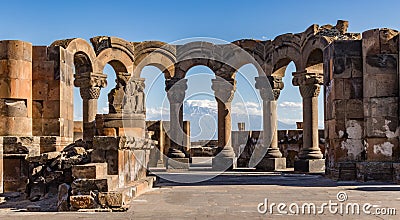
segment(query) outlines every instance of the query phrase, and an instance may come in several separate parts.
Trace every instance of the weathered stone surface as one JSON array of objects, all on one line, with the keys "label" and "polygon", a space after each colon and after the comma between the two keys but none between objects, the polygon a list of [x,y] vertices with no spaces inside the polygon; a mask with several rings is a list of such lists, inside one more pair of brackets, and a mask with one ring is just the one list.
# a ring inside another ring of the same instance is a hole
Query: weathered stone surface
[{"label": "weathered stone surface", "polygon": [[122,193],[118,192],[105,192],[107,193],[100,192],[98,195],[99,204],[103,207],[122,207],[123,203],[122,197]]},{"label": "weathered stone surface", "polygon": [[100,179],[105,176],[107,175],[107,163],[89,163],[91,164],[79,165],[74,165],[72,168],[72,174],[74,178],[79,179]]},{"label": "weathered stone surface", "polygon": [[69,198],[71,189],[70,185],[63,183],[65,184],[61,184],[58,189],[58,198],[57,207],[58,211],[69,211]]},{"label": "weathered stone surface", "polygon": [[97,207],[97,205],[93,197],[89,195],[73,195],[75,196],[71,196],[70,199],[71,207],[76,210],[83,209],[92,209]]}]

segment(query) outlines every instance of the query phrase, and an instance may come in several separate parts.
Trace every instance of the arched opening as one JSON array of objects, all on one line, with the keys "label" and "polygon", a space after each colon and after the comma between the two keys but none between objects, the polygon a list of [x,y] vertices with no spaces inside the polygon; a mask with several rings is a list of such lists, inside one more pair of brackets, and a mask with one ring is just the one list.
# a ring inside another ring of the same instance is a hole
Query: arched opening
[{"label": "arched opening", "polygon": [[215,99],[214,92],[211,87],[211,80],[215,79],[215,75],[211,69],[205,66],[193,66],[186,74],[185,79],[188,79],[187,84],[188,88],[186,91],[183,112],[184,121],[190,121],[190,137],[191,141],[202,141],[217,140],[218,131],[217,128],[217,103]]},{"label": "arched opening", "polygon": [[214,92],[212,89],[212,80],[216,78],[214,72],[209,67],[202,65],[192,66],[186,73],[185,78],[187,81],[187,85],[188,87],[186,91],[183,109],[183,118],[186,123],[190,123],[190,151],[193,158],[191,166],[202,166],[206,164],[211,164],[211,157],[201,159],[199,156],[213,156],[216,152],[218,144],[218,123],[217,102],[215,98]]},{"label": "arched opening", "polygon": [[145,91],[144,89],[145,96],[146,118],[146,127],[147,131],[153,132],[152,139],[158,141],[157,148],[152,149],[150,153],[150,157],[149,166],[155,167],[159,164],[164,164],[168,159],[163,155],[167,155],[169,149],[170,143],[168,134],[169,130],[169,124],[164,121],[169,121],[170,107],[169,102],[165,88],[165,77],[163,71],[155,65],[149,65],[144,67],[140,71],[139,76],[145,79]]},{"label": "arched opening", "polygon": [[317,48],[318,49],[314,49],[309,55],[307,60],[307,64],[306,68],[307,72],[318,73],[323,73],[323,52],[322,50]]},{"label": "arched opening", "polygon": [[109,104],[108,95],[112,89],[116,88],[117,71],[111,64],[112,60],[110,63],[105,65],[103,72],[103,73],[107,75],[107,87],[101,89],[100,95],[98,101],[98,114],[108,114],[109,112]]},{"label": "arched opening", "polygon": [[253,64],[247,64],[238,69],[235,75],[236,85],[236,89],[232,103],[232,110],[231,114],[232,120],[232,125],[231,144],[238,158],[237,163],[237,167],[248,167],[249,162],[254,150],[256,143],[262,138],[263,128],[262,121],[263,123],[263,115],[262,100],[259,92],[255,87],[255,78],[259,76],[257,69]]},{"label": "arched opening", "polygon": [[278,143],[280,148],[283,155],[286,159],[286,163],[287,167],[294,167],[294,161],[298,158],[298,154],[301,150],[302,136],[303,109],[302,98],[298,86],[293,86],[292,82],[293,78],[292,73],[297,71],[295,63],[291,61],[286,67],[282,76],[284,87],[277,101],[278,127]]}]

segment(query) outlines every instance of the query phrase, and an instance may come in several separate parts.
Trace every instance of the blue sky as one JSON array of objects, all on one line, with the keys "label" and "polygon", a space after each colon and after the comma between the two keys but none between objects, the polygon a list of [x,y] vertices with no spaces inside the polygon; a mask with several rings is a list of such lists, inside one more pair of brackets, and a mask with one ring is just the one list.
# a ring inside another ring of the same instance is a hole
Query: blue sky
[{"label": "blue sky", "polygon": [[[270,1],[239,1],[235,0],[225,1],[206,0],[200,1],[85,1],[15,1],[2,1],[0,17],[0,39],[18,39],[31,42],[35,45],[49,45],[55,40],[76,37],[87,39],[99,35],[117,36],[130,41],[158,40],[166,42],[171,42],[186,38],[197,37],[211,37],[230,42],[241,38],[272,39],[276,36],[289,32],[297,33],[303,31],[312,24],[335,24],[338,19],[350,20],[349,32],[361,32],[365,30],[380,27],[387,27],[400,30],[400,1],[320,1],[286,1],[282,0]],[[279,100],[279,120],[290,123],[301,119],[301,101],[298,88],[291,86],[291,72],[295,71],[294,66],[289,65],[285,79],[285,87]],[[207,67],[195,67],[190,70],[188,74],[190,93],[198,92],[211,93],[210,82],[213,75]],[[254,83],[255,71],[252,66],[245,66],[239,71],[243,74],[238,77],[238,94],[242,94],[242,99],[249,102],[257,101],[259,95],[254,93],[248,83]],[[147,102],[148,112],[156,114],[160,107],[163,96],[163,80],[161,76],[149,93]],[[99,103],[99,111],[103,111],[107,106],[107,92],[112,88],[114,79],[113,71],[110,67],[106,67],[104,72],[109,74],[109,87],[103,91]],[[148,67],[143,70],[142,76],[146,78],[146,85],[150,84],[158,73],[158,69]],[[75,109],[77,120],[81,115],[81,107],[80,98],[76,89],[75,98],[76,102]],[[189,98],[193,100],[207,100],[206,96],[197,95]],[[202,92],[195,89],[198,84],[205,85]],[[235,95],[234,103],[241,103],[239,95]],[[203,104],[210,106],[209,102],[204,101]],[[238,104],[236,111],[242,110]],[[320,97],[320,109],[323,101]],[[212,97],[208,96],[208,100],[212,101]],[[322,112],[319,119],[323,120]],[[251,110],[257,113],[257,108]]]}]

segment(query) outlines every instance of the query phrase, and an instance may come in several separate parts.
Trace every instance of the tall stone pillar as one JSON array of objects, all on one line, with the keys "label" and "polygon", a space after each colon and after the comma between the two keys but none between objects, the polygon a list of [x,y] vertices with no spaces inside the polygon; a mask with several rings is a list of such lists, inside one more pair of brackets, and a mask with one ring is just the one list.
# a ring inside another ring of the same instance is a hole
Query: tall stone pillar
[{"label": "tall stone pillar", "polygon": [[168,99],[170,103],[170,128],[168,134],[170,138],[170,147],[167,156],[171,159],[168,159],[167,164],[167,168],[178,169],[189,169],[189,159],[187,154],[184,148],[184,139],[185,135],[183,129],[183,103],[185,96],[185,92],[187,88],[187,79],[173,78],[166,80],[166,90]]},{"label": "tall stone pillar", "polygon": [[284,85],[282,81],[282,77],[272,76],[261,76],[256,78],[256,82],[255,87],[259,90],[261,97],[263,101],[263,144],[261,145],[262,149],[256,148],[254,153],[259,154],[254,157],[257,161],[261,157],[263,157],[256,167],[257,169],[267,171],[273,171],[286,168],[286,158],[282,158],[282,154],[278,147],[277,110],[277,99],[279,98],[280,92],[283,89]]},{"label": "tall stone pillar", "polygon": [[324,172],[325,168],[325,160],[323,159],[323,155],[319,147],[318,126],[318,96],[320,92],[320,86],[323,82],[323,75],[315,73],[299,72],[294,72],[293,85],[299,86],[300,92],[303,99],[303,146],[299,155],[299,160],[295,162],[295,171],[314,172]]},{"label": "tall stone pillar", "polygon": [[100,93],[101,88],[107,87],[106,75],[101,73],[97,73],[87,72],[88,73],[76,74],[74,75],[75,79],[74,84],[75,86],[80,88],[80,94],[83,100],[83,140],[89,142],[93,141],[93,137],[95,136],[95,119],[97,112],[97,103]]},{"label": "tall stone pillar", "polygon": [[231,104],[234,94],[236,87],[234,79],[228,79],[218,78],[212,80],[212,86],[218,106],[218,146],[221,152],[213,159],[212,163],[213,169],[217,170],[221,170],[232,169],[236,167],[236,159],[234,151],[231,145]]}]

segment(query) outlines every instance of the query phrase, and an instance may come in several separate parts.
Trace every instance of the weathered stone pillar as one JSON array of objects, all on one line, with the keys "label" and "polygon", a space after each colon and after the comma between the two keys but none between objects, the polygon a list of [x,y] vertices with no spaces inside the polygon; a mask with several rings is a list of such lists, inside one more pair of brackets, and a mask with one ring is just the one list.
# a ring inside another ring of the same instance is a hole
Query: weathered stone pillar
[{"label": "weathered stone pillar", "polygon": [[213,160],[212,163],[213,169],[217,170],[221,170],[232,169],[236,167],[236,160],[234,151],[231,145],[231,104],[234,94],[236,87],[234,79],[226,79],[218,78],[212,80],[212,86],[218,106],[218,146],[221,151]]},{"label": "weathered stone pillar", "polygon": [[319,147],[318,126],[318,96],[320,92],[320,86],[323,82],[323,75],[315,73],[299,72],[294,72],[293,85],[299,86],[301,95],[303,98],[303,146],[299,155],[300,160],[295,162],[295,170],[309,172],[324,172],[325,168],[325,161]]},{"label": "weathered stone pillar", "polygon": [[278,147],[277,115],[277,99],[279,98],[280,92],[283,89],[284,85],[282,81],[282,77],[272,76],[261,76],[256,78],[256,82],[255,86],[260,92],[261,97],[263,100],[263,149],[256,149],[254,153],[258,153],[261,155],[255,155],[256,160],[263,156],[263,159],[257,164],[256,168],[261,170],[268,171],[272,171],[286,168],[286,158],[282,158],[282,154]]},{"label": "weathered stone pillar", "polygon": [[185,92],[187,88],[187,79],[172,78],[166,80],[166,90],[168,99],[170,103],[170,128],[168,133],[170,138],[170,147],[167,156],[170,158],[175,158],[172,160],[168,160],[167,164],[167,168],[188,168],[189,160],[184,148],[184,141],[183,120],[183,110],[182,112],[184,97],[185,99]]},{"label": "weathered stone pillar", "polygon": [[80,88],[80,94],[83,100],[83,141],[93,141],[93,137],[95,136],[95,119],[97,112],[97,103],[100,93],[101,88],[107,87],[106,75],[101,73],[96,73],[89,72],[81,74],[74,74],[75,79],[74,84],[75,86]]}]

